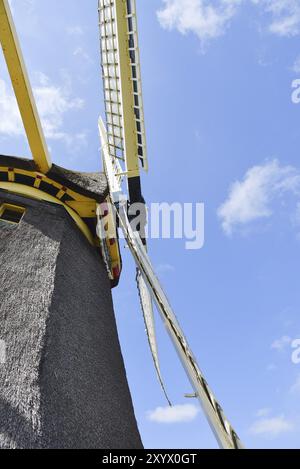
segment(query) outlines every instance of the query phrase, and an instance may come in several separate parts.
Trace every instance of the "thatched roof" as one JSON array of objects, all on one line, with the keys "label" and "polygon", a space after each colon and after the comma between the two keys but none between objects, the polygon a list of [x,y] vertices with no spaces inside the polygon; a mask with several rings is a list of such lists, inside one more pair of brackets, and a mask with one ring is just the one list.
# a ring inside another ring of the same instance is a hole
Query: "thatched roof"
[{"label": "thatched roof", "polygon": [[[108,194],[108,186],[106,177],[103,172],[95,172],[91,173],[72,171],[53,164],[52,168],[47,174],[48,177],[69,188],[88,197],[96,198],[101,203]],[[21,169],[29,171],[37,171],[36,163],[32,160],[14,157],[10,156],[0,155],[0,166],[4,166]]]}]

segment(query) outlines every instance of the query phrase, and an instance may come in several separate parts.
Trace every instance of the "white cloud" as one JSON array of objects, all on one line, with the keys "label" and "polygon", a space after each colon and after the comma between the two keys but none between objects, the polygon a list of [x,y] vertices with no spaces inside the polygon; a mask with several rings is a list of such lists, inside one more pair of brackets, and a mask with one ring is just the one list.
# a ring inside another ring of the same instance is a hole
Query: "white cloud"
[{"label": "white cloud", "polygon": [[256,414],[256,417],[260,418],[269,416],[271,412],[271,409],[269,408],[261,408],[263,409],[259,409]]},{"label": "white cloud", "polygon": [[157,272],[161,274],[174,272],[175,271],[175,267],[173,265],[166,263],[164,264],[159,264],[156,269]]},{"label": "white cloud", "polygon": [[0,122],[0,134],[8,136],[16,136],[23,135],[24,132],[17,104],[15,98],[13,94],[9,92],[8,88],[4,80],[0,79],[0,113],[1,117]]},{"label": "white cloud", "polygon": [[284,415],[279,416],[271,418],[261,418],[256,421],[250,428],[250,433],[254,435],[263,436],[273,438],[285,433],[292,431],[295,428],[292,422],[286,419]]},{"label": "white cloud", "polygon": [[[202,42],[218,37],[225,33],[232,20],[237,13],[240,5],[245,4],[245,0],[214,0],[213,2],[208,0],[163,0],[164,7],[157,12],[158,19],[162,27],[169,30],[176,29],[183,34],[191,32],[197,35]],[[300,5],[299,0],[251,0],[254,5],[262,10],[267,16],[271,16],[271,21],[268,25],[269,32],[281,36],[294,36],[300,34]]]},{"label": "white cloud", "polygon": [[41,86],[34,89],[37,105],[41,118],[46,138],[57,140],[62,139],[67,141],[72,137],[63,131],[62,132],[63,124],[63,118],[66,113],[71,110],[78,110],[84,108],[84,101],[78,98],[71,98],[66,94],[62,88],[51,85],[46,86]]},{"label": "white cloud", "polygon": [[[19,1],[13,0],[8,0],[10,9],[13,16],[16,14],[14,13],[18,13],[20,12],[19,7],[21,7],[24,13],[25,11],[28,17],[29,17],[34,14],[33,13],[35,9],[36,4],[36,0],[17,0]],[[32,26],[35,24],[35,18],[31,18],[31,22]],[[24,21],[24,17],[23,15],[23,19]]]},{"label": "white cloud", "polygon": [[288,336],[284,336],[274,341],[271,345],[271,349],[277,350],[277,351],[281,352],[285,349],[291,345],[292,339]]},{"label": "white cloud", "polygon": [[[64,118],[69,111],[79,110],[83,108],[85,104],[82,99],[71,97],[67,86],[56,86],[52,84],[47,76],[43,73],[39,73],[35,75],[38,80],[39,86],[33,88],[33,90],[46,139],[61,140],[70,145],[75,141],[78,143],[84,143],[85,139],[85,133],[81,132],[76,134],[72,134],[64,130]],[[5,81],[0,79],[0,113],[1,117],[0,124],[0,134],[11,137],[24,135],[24,131],[17,103],[12,90],[6,85]]]},{"label": "white cloud", "polygon": [[300,32],[300,5],[299,0],[251,0],[256,4],[263,7],[264,11],[272,16],[271,22],[269,26],[269,31],[277,35],[289,37],[290,36],[297,36]]},{"label": "white cloud", "polygon": [[148,420],[158,423],[167,423],[165,424],[174,423],[190,422],[195,419],[200,411],[199,407],[191,404],[186,404],[182,405],[177,405],[170,407],[171,406],[163,407],[158,407],[154,410],[147,413]]},{"label": "white cloud", "polygon": [[247,171],[242,181],[237,181],[231,186],[228,198],[218,209],[218,215],[222,223],[223,230],[227,235],[231,235],[234,230],[258,219],[271,217],[272,213],[272,201],[277,197],[288,192],[298,194],[300,190],[300,174],[298,170],[291,166],[281,166],[277,160],[273,160],[262,165],[255,166]]},{"label": "white cloud", "polygon": [[35,82],[36,82],[41,86],[48,86],[50,84],[50,80],[49,77],[42,72],[38,71],[39,72],[35,72]]},{"label": "white cloud", "polygon": [[81,26],[77,25],[73,26],[68,26],[66,30],[67,30],[67,34],[68,34],[72,36],[82,36],[84,33],[83,28]]},{"label": "white cloud", "polygon": [[85,50],[83,47],[78,47],[74,50],[73,55],[76,57],[78,57],[84,60],[89,63],[94,63],[92,59],[89,55]]},{"label": "white cloud", "polygon": [[199,37],[201,41],[206,41],[222,35],[230,23],[236,12],[241,0],[220,0],[213,2],[206,0],[163,0],[165,6],[157,12],[158,19],[162,27],[169,30],[176,29],[183,34],[190,32],[194,33]]}]

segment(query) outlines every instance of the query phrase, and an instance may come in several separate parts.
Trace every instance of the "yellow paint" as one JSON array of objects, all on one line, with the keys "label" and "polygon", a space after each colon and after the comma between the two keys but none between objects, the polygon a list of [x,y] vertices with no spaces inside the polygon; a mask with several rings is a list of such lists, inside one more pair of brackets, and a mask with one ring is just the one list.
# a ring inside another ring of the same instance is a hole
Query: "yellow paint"
[{"label": "yellow paint", "polygon": [[37,166],[41,172],[46,173],[51,169],[52,163],[47,147],[40,120],[31,87],[25,64],[8,2],[7,0],[0,0],[0,40],[11,79],[29,144],[32,154]]},{"label": "yellow paint", "polygon": [[[24,185],[14,182],[0,182],[0,188],[10,192],[32,198],[36,200],[41,200],[54,203],[64,207],[75,222],[78,227],[92,245],[99,246],[99,240],[94,239],[90,230],[82,218],[86,218],[97,219],[97,207],[98,203],[93,199],[82,196],[43,175],[38,172],[30,171],[14,168],[14,176],[18,174],[32,177],[33,186]],[[106,240],[107,247],[110,254],[112,265],[112,270],[117,267],[121,272],[121,258],[119,249],[119,245],[117,241],[117,229],[114,220],[111,201],[108,196],[106,200],[108,212],[104,223],[108,225]],[[58,198],[40,190],[38,186],[43,180],[57,188],[57,195],[69,194],[74,198],[76,197],[78,200],[63,202]],[[0,167],[0,172],[6,172],[10,174],[9,167]],[[116,239],[115,243],[111,244],[111,239]]]},{"label": "yellow paint", "polygon": [[120,78],[124,126],[123,124],[126,166],[127,174],[128,178],[139,176],[139,161],[137,145],[136,123],[134,111],[134,98],[132,90],[131,71],[131,66],[128,48],[128,36],[126,1],[120,0],[115,2],[117,39],[119,48],[120,72]]},{"label": "yellow paint", "polygon": [[0,166],[0,172],[7,172],[8,176],[9,182],[15,182],[15,175],[22,175],[32,177],[33,181],[32,185],[36,188],[39,189],[41,182],[45,182],[50,185],[54,187],[57,191],[56,198],[60,199],[66,194],[70,196],[75,201],[68,201],[64,203],[69,206],[78,213],[80,217],[85,218],[91,218],[96,217],[96,200],[82,195],[72,190],[53,180],[39,172],[33,171],[29,171],[21,169],[15,168],[10,172],[8,167]]},{"label": "yellow paint", "polygon": [[76,212],[61,201],[50,195],[38,189],[24,185],[15,183],[7,182],[0,182],[0,188],[9,192],[31,198],[37,200],[49,202],[59,205],[63,206],[75,222],[77,226],[84,235],[93,246],[94,244],[94,239],[88,227]]}]

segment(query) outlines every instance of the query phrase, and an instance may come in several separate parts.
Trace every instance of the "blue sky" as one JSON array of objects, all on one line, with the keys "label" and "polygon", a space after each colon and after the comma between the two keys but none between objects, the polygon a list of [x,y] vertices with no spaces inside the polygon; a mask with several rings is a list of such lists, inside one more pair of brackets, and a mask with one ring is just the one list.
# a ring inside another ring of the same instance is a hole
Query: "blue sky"
[{"label": "blue sky", "polygon": [[[205,202],[205,245],[200,251],[186,251],[183,240],[152,240],[150,246],[151,256],[199,363],[231,422],[248,448],[299,448],[300,418],[300,365],[293,364],[291,342],[300,337],[299,255],[300,231],[300,105],[292,102],[292,81],[300,78],[300,0],[223,0],[207,2],[203,0],[137,0],[148,149],[150,172],[143,177],[144,196],[148,202]],[[13,11],[53,159],[58,164],[78,170],[100,170],[97,118],[103,112],[96,0],[80,1],[11,0]],[[183,395],[191,390],[167,336],[158,319],[158,339],[163,373],[172,402],[178,406],[189,404],[188,408],[177,407],[177,422],[161,423],[157,408],[167,406],[157,382],[148,347],[134,282],[134,264],[121,242],[124,264],[121,284],[113,293],[121,343],[138,423],[146,448],[216,448],[216,443],[204,418],[194,402],[186,401]],[[2,56],[0,62],[0,144],[2,153],[23,156],[30,156],[14,102]]]}]

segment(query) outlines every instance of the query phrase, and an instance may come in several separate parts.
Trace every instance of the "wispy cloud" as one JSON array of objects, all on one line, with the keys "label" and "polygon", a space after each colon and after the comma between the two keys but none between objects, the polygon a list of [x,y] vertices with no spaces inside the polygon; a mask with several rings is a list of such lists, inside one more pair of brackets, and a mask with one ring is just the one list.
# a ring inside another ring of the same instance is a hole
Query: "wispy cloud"
[{"label": "wispy cloud", "polygon": [[254,424],[249,428],[250,433],[254,435],[272,438],[278,437],[282,434],[292,431],[294,428],[294,424],[290,420],[286,419],[284,415],[279,415],[281,416],[266,418],[260,418],[254,422]]},{"label": "wispy cloud", "polygon": [[275,198],[287,193],[299,194],[300,186],[300,172],[295,168],[291,166],[281,166],[277,160],[273,160],[264,164],[252,167],[246,173],[242,181],[237,181],[231,186],[227,200],[222,204],[218,210],[218,216],[221,221],[223,229],[226,235],[231,235],[234,231],[258,219],[269,218],[273,214],[272,203]]},{"label": "wispy cloud", "polygon": [[156,271],[161,274],[170,273],[175,271],[175,267],[173,265],[166,263],[161,263],[163,264],[159,264],[156,268]]},{"label": "wispy cloud", "polygon": [[[30,9],[32,12],[32,10],[35,6],[35,0],[20,0],[22,1],[18,0],[17,4],[18,3],[22,3],[22,7],[23,5],[26,9]],[[9,5],[12,12],[13,14],[14,12],[14,8],[16,5],[16,0],[8,0]]]},{"label": "wispy cloud", "polygon": [[271,348],[280,352],[284,351],[287,347],[290,347],[292,340],[290,337],[285,335],[280,338],[276,340],[271,344]]},{"label": "wispy cloud", "polygon": [[263,409],[259,409],[256,414],[256,417],[260,418],[269,416],[271,413],[272,409],[268,408],[261,408]]},{"label": "wispy cloud", "polygon": [[27,36],[34,37],[38,34],[39,30],[40,22],[37,13],[36,4],[36,0],[9,0],[10,8],[13,16],[17,21],[17,25],[18,33],[22,32],[22,34]]},{"label": "wispy cloud", "polygon": [[91,57],[90,56],[83,47],[80,46],[75,49],[73,53],[74,56],[84,60],[89,63],[94,63]]},{"label": "wispy cloud", "polygon": [[271,22],[268,27],[269,31],[277,35],[286,37],[299,35],[300,31],[300,5],[299,0],[252,0],[255,5],[261,6],[268,15],[271,15]]},{"label": "wispy cloud", "polygon": [[206,0],[163,0],[164,7],[157,12],[158,19],[162,27],[169,30],[176,29],[183,34],[191,32],[197,35],[202,42],[221,36],[226,30],[237,10],[237,6],[240,4],[240,0],[220,0],[213,3]]},{"label": "wispy cloud", "polygon": [[[73,111],[77,111],[83,108],[85,103],[82,99],[73,97],[71,95],[68,84],[64,83],[63,85],[59,86],[52,84],[47,76],[42,73],[35,74],[38,83],[33,89],[44,132],[47,139],[64,141],[68,146],[74,142],[79,143],[85,143],[85,132],[81,132],[73,134],[65,130],[65,124],[64,119],[68,112]],[[1,117],[0,124],[0,134],[10,137],[25,135],[17,103],[12,90],[5,82],[4,80],[0,79],[0,113]]]},{"label": "wispy cloud", "polygon": [[158,407],[154,410],[147,413],[147,419],[153,422],[166,424],[177,423],[190,422],[194,420],[200,412],[200,408],[194,405],[190,404],[186,404],[182,405],[177,405],[170,407],[171,406],[163,407]]},{"label": "wispy cloud", "polygon": [[0,122],[0,134],[11,137],[12,136],[16,136],[23,135],[24,131],[17,104],[14,95],[9,91],[7,86],[4,80],[0,79],[0,113],[1,117]]},{"label": "wispy cloud", "polygon": [[[196,34],[203,43],[209,40],[219,37],[224,34],[230,25],[232,20],[239,11],[239,7],[246,3],[245,0],[217,0],[214,2],[207,0],[163,0],[164,6],[157,13],[158,19],[162,27],[170,30],[177,29],[180,33],[185,34],[190,32]],[[252,4],[257,7],[269,18],[267,28],[269,32],[281,36],[289,37],[298,35],[300,32],[300,5],[299,0],[251,0]]]},{"label": "wispy cloud", "polygon": [[68,35],[73,36],[82,36],[84,33],[83,28],[81,26],[77,25],[72,25],[74,26],[68,26],[66,29]]}]

